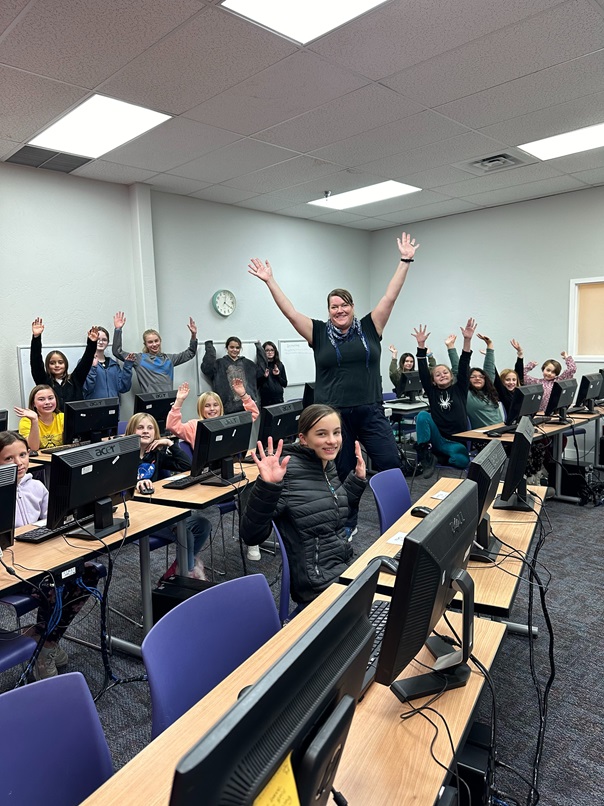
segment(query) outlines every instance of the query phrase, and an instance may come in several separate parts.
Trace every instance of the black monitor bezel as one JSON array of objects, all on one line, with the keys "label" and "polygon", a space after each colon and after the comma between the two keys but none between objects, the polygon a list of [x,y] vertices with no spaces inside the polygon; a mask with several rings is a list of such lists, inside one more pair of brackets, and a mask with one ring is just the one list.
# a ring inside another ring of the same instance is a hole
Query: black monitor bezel
[{"label": "black monitor bezel", "polygon": [[512,400],[506,416],[506,425],[512,425],[518,423],[523,416],[531,416],[535,414],[540,410],[544,392],[542,384],[528,384],[530,385],[519,386],[514,389]]},{"label": "black monitor bezel", "polygon": [[18,481],[17,474],[18,469],[16,464],[8,464],[6,465],[0,465],[0,549],[4,550],[10,547],[14,544],[14,535]]},{"label": "black monitor bezel", "polygon": [[[226,467],[232,467],[232,462],[227,465],[223,464],[239,454],[245,454],[250,446],[253,419],[251,413],[243,411],[198,421],[193,450],[191,476],[199,476],[209,467],[218,468],[222,463],[222,471],[216,475],[226,480],[225,472],[230,472]],[[231,434],[231,439],[215,449],[218,442],[228,438],[228,430],[237,429],[236,435]]]},{"label": "black monitor bezel", "polygon": [[266,447],[269,436],[273,438],[273,444],[276,445],[280,439],[287,440],[298,435],[298,427],[300,416],[304,408],[302,400],[295,400],[263,407],[261,412],[258,439]]},{"label": "black monitor bezel", "polygon": [[[64,402],[64,425],[63,440],[66,445],[77,442],[99,442],[103,438],[117,435],[119,420],[119,397],[104,398]],[[80,427],[85,420],[87,428]]]},{"label": "black monitor bezel", "polygon": [[493,509],[506,509],[514,511],[532,511],[534,507],[528,496],[525,475],[526,467],[535,432],[535,427],[529,416],[521,418],[514,434],[514,438],[509,456],[508,464],[504,478],[502,493],[498,496],[493,504]]},{"label": "black monitor bezel", "polygon": [[135,394],[134,403],[134,414],[146,414],[154,417],[157,422],[159,427],[162,432],[166,429],[166,423],[168,415],[176,400],[178,389],[165,391],[142,393]]},{"label": "black monitor bezel", "polygon": [[548,402],[545,411],[545,416],[551,416],[558,415],[560,419],[564,419],[566,411],[572,404],[577,390],[578,385],[575,378],[559,380],[554,381]]}]

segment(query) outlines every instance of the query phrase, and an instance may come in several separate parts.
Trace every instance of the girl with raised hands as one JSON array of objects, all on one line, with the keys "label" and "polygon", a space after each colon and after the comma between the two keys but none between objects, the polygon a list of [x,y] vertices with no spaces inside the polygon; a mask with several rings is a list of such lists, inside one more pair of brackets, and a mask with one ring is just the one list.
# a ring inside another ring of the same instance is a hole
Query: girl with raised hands
[{"label": "girl with raised hands", "polygon": [[42,318],[37,317],[32,324],[32,335],[30,353],[30,362],[31,372],[34,382],[38,385],[45,384],[51,386],[56,395],[59,409],[64,409],[63,403],[84,399],[83,387],[93,362],[98,338],[98,329],[95,325],[88,331],[86,348],[74,371],[70,375],[68,360],[64,353],[58,350],[52,351],[42,361],[42,334],[45,328]]},{"label": "girl with raised hands", "polygon": [[449,367],[443,364],[437,364],[430,373],[427,363],[427,350],[425,346],[429,334],[426,327],[421,325],[412,334],[417,340],[418,347],[417,351],[418,367],[423,388],[429,401],[430,411],[420,411],[416,418],[417,445],[418,459],[421,463],[424,479],[433,475],[437,456],[450,465],[459,468],[465,468],[469,463],[469,456],[464,440],[457,440],[454,435],[467,429],[467,399],[469,384],[469,367],[471,355],[471,341],[476,329],[476,321],[470,317],[464,327],[460,328],[464,341],[456,379]]},{"label": "girl with raised hands", "polygon": [[[499,404],[500,398],[494,383],[497,373],[495,367],[495,359],[492,339],[487,336],[476,334],[486,345],[485,357],[482,368],[478,367],[471,367],[469,371],[469,384],[467,400],[467,415],[472,428],[478,428],[498,424],[503,420]],[[446,341],[453,374],[457,375],[459,362],[459,358],[455,345],[456,337],[453,333]]]},{"label": "girl with raised hands", "polygon": [[106,355],[105,351],[109,343],[109,332],[103,327],[99,326],[96,350],[92,365],[83,387],[85,399],[98,399],[116,397],[131,390],[133,363],[135,357],[133,353],[128,354],[122,368],[112,357]]},{"label": "girl with raised hands", "polygon": [[342,445],[342,428],[339,412],[324,404],[313,404],[302,411],[299,422],[299,443],[284,447],[281,439],[275,451],[270,437],[266,452],[260,442],[253,457],[260,474],[250,495],[240,522],[240,537],[250,546],[259,545],[270,535],[272,519],[277,523],[289,560],[292,598],[298,605],[305,606],[340,577],[352,558],[353,550],[345,528],[350,508],[357,505],[366,486],[366,470],[359,443],[355,443],[355,467],[342,483],[339,479],[334,462]]}]

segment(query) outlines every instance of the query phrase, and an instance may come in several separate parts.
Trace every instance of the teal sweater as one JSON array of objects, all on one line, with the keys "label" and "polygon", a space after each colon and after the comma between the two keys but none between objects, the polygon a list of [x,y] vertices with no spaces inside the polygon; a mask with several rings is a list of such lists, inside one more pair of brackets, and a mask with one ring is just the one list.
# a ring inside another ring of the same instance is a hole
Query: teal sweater
[{"label": "teal sweater", "polygon": [[[467,402],[467,412],[472,428],[476,428],[498,424],[502,422],[503,417],[498,403],[494,403],[487,398],[480,394],[476,394],[472,391],[468,391]],[[483,368],[487,376],[492,380],[495,378],[495,367],[494,350],[487,348]],[[454,348],[448,351],[453,373],[457,375],[457,369],[459,361],[457,350]]]}]

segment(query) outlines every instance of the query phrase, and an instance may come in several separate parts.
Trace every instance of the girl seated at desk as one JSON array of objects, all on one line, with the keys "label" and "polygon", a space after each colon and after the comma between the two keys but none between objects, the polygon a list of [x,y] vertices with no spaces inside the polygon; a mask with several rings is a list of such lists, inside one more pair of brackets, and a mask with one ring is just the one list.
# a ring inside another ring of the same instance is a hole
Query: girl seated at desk
[{"label": "girl seated at desk", "polygon": [[[62,581],[61,607],[60,618],[55,627],[48,633],[48,626],[54,614],[57,589],[51,575],[47,574],[31,594],[40,603],[35,624],[28,628],[28,633],[44,641],[33,669],[33,676],[35,680],[56,676],[59,668],[66,667],[69,657],[59,643],[69,625],[88,599],[92,588],[96,588],[99,578],[96,566],[87,564],[80,579],[69,578]],[[16,464],[18,485],[15,518],[15,527],[31,524],[46,518],[48,506],[48,491],[42,482],[34,479],[28,471],[29,465],[28,443],[24,437],[13,432],[2,432],[0,436],[0,464]]]},{"label": "girl seated at desk", "polygon": [[334,461],[342,445],[342,428],[339,412],[326,404],[313,404],[302,411],[299,422],[299,444],[283,446],[282,439],[273,453],[272,437],[268,441],[268,452],[258,443],[258,454],[252,454],[260,474],[244,510],[240,525],[240,536],[247,545],[258,545],[268,538],[273,519],[281,534],[289,560],[292,598],[298,605],[305,606],[336,580],[349,564],[353,553],[345,528],[351,505],[357,507],[366,485],[366,470],[359,443],[355,442],[356,465],[343,482],[339,480]]},{"label": "girl seated at desk", "polygon": [[[398,350],[393,344],[389,344],[389,349],[391,353],[391,361],[389,367],[389,374],[390,380],[394,387],[395,391],[397,390],[403,373],[411,372],[416,370],[415,361],[415,357],[412,353],[406,352],[402,354],[397,365]],[[427,356],[430,369],[437,365],[432,352],[428,352]]]},{"label": "girl seated at desk", "polygon": [[[160,436],[160,429],[154,417],[144,413],[132,415],[127,425],[124,435],[138,435],[140,439],[140,463],[138,473],[137,492],[153,491],[153,482],[165,477],[171,473],[191,470],[191,460],[173,440]],[[188,567],[188,576],[197,579],[207,580],[200,552],[211,532],[211,522],[198,512],[194,512],[186,520]],[[153,533],[154,535],[175,541],[175,531],[170,527],[165,527]],[[178,565],[176,560],[163,577],[168,578],[178,572]]]},{"label": "girl seated at desk", "polygon": [[28,402],[28,408],[14,407],[15,413],[21,417],[18,429],[21,436],[28,440],[29,448],[36,451],[46,448],[63,446],[64,416],[58,409],[58,401],[52,386],[40,383],[31,390]]}]

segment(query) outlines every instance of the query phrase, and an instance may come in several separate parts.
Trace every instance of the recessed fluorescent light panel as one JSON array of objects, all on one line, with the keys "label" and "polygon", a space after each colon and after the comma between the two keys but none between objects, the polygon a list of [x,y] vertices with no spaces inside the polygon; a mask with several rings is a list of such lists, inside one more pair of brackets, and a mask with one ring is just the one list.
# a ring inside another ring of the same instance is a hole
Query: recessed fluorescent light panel
[{"label": "recessed fluorescent light panel", "polygon": [[101,95],[94,95],[67,114],[33,139],[27,144],[57,151],[92,158],[96,158],[133,139],[169,119],[170,116]]},{"label": "recessed fluorescent light panel", "polygon": [[311,204],[338,210],[342,210],[372,203],[420,191],[420,188],[390,180],[385,182],[346,192],[333,196],[309,202]]},{"label": "recessed fluorescent light panel", "polygon": [[604,124],[599,124],[517,146],[521,149],[542,160],[547,160],[602,147],[604,146]]},{"label": "recessed fluorescent light panel", "polygon": [[309,42],[357,17],[371,9],[383,4],[385,0],[319,0],[224,0],[223,6],[237,14],[302,44]]}]

